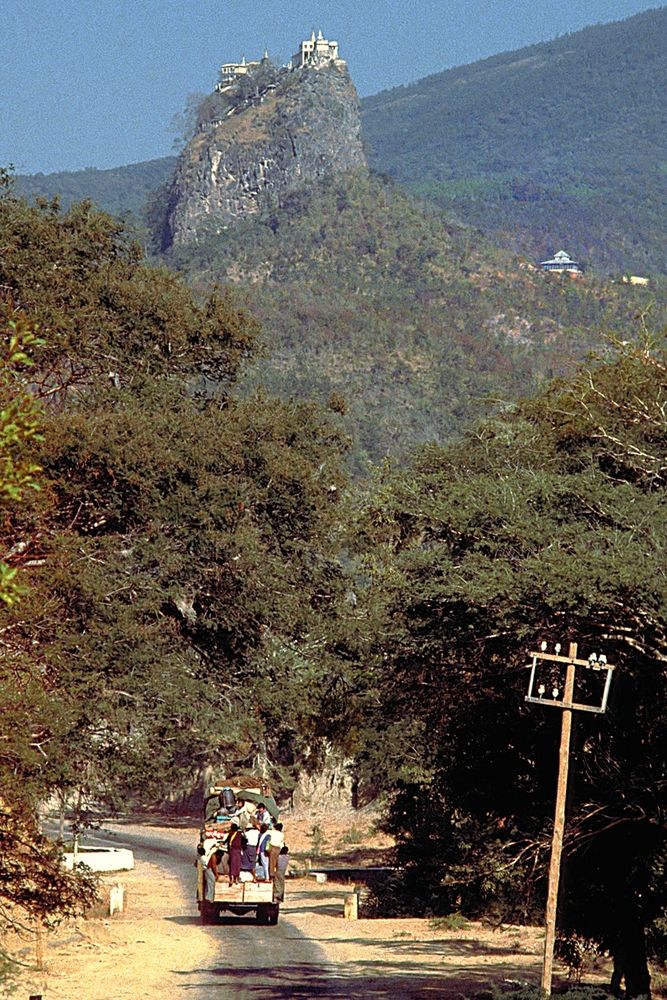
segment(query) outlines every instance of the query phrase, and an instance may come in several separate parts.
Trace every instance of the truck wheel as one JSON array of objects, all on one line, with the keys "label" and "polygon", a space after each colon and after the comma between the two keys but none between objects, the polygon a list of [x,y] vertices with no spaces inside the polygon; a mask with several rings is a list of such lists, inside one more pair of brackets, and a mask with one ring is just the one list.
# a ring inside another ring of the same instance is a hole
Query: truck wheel
[{"label": "truck wheel", "polygon": [[279,913],[279,904],[272,904],[267,907],[267,923],[270,925],[275,925],[278,923]]},{"label": "truck wheel", "polygon": [[257,923],[261,925],[265,925],[269,923],[268,915],[269,906],[266,904],[258,904],[256,911],[256,919]]},{"label": "truck wheel", "polygon": [[200,920],[203,925],[208,925],[213,923],[217,915],[216,909],[207,901],[201,901],[199,905],[200,909]]}]

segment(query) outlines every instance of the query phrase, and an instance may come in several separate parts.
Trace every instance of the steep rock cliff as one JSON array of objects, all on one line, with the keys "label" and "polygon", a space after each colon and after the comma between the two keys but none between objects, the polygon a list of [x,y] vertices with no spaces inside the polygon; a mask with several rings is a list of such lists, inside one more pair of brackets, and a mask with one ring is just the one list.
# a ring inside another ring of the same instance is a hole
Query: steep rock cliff
[{"label": "steep rock cliff", "polygon": [[307,68],[283,74],[277,85],[254,99],[231,99],[224,117],[204,125],[186,147],[179,159],[171,186],[167,219],[166,243],[181,244],[189,242],[203,232],[221,231],[236,218],[253,214],[305,183],[329,174],[344,173],[366,165],[360,134],[360,120],[357,94],[346,69],[332,65],[320,68]]}]

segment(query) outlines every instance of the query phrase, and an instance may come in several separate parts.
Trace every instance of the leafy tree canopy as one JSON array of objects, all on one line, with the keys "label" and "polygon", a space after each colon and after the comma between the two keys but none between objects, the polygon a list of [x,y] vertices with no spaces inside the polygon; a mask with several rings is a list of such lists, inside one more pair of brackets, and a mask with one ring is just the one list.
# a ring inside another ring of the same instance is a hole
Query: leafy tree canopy
[{"label": "leafy tree canopy", "polygon": [[[22,551],[10,528],[12,517],[27,491],[39,489],[40,468],[35,459],[35,447],[40,438],[41,413],[33,396],[27,390],[23,372],[31,364],[30,351],[40,343],[32,328],[22,317],[10,323],[0,338],[0,547],[0,644],[2,651],[0,674],[0,702],[3,706],[0,727],[0,931],[23,931],[32,918],[52,923],[77,911],[95,897],[95,882],[89,878],[64,872],[57,849],[39,833],[35,812],[38,795],[44,790],[30,779],[40,752],[40,730],[54,714],[38,670],[19,662],[13,640],[17,600],[26,593],[11,559]],[[0,978],[13,966],[2,950]]]},{"label": "leafy tree canopy", "polygon": [[[36,365],[19,379],[8,369],[4,453],[7,474],[3,490],[10,500],[40,466],[40,492],[24,491],[22,503],[3,507],[3,536],[8,572],[20,571],[28,589],[3,620],[1,796],[11,816],[23,815],[53,789],[85,806],[86,797],[119,804],[131,796],[150,802],[194,782],[206,766],[250,767],[257,756],[288,782],[319,732],[318,678],[324,679],[334,660],[317,656],[326,641],[321,612],[336,616],[346,588],[339,558],[339,499],[346,483],[341,467],[347,445],[335,418],[306,403],[277,402],[260,393],[239,402],[230,393],[242,363],[255,347],[258,326],[223,292],[215,290],[199,305],[176,277],[146,265],[117,223],[83,204],[63,214],[54,203],[31,207],[8,195],[0,203],[0,238],[7,251],[2,264],[2,315],[8,318],[7,358],[20,365],[22,349],[38,322],[43,343],[32,340]],[[299,681],[313,684],[302,690],[298,713],[290,711]],[[42,398],[39,441],[31,399]]]},{"label": "leafy tree canopy", "polygon": [[121,223],[93,208],[90,203],[80,203],[62,214],[57,201],[29,207],[23,200],[8,195],[0,200],[0,230],[3,235],[3,256],[0,265],[0,316],[9,321],[20,308],[48,332],[48,341],[36,355],[39,374],[36,378],[43,394],[55,394],[69,386],[87,386],[92,378],[132,384],[146,377],[170,377],[185,380],[208,378],[227,386],[235,380],[240,362],[254,350],[258,329],[248,316],[240,314],[226,295],[214,289],[200,306],[181,282],[166,270],[145,266],[139,246],[128,238]]},{"label": "leafy tree canopy", "polygon": [[534,400],[478,427],[449,449],[426,448],[409,469],[383,474],[369,494],[360,523],[371,583],[365,596],[368,620],[365,654],[374,658],[368,694],[360,700],[363,738],[360,753],[372,778],[398,785],[389,826],[397,833],[412,893],[426,907],[463,906],[473,912],[493,901],[525,916],[539,899],[548,848],[555,782],[558,712],[525,705],[527,651],[541,641],[578,642],[581,652],[603,651],[618,667],[608,714],[578,718],[567,851],[568,862],[563,923],[596,939],[624,964],[630,996],[648,991],[642,930],[667,906],[662,878],[667,840],[667,788],[664,775],[667,607],[664,471],[667,454],[667,357],[663,342],[648,339],[621,345],[616,359],[586,365],[571,383],[558,383]]}]

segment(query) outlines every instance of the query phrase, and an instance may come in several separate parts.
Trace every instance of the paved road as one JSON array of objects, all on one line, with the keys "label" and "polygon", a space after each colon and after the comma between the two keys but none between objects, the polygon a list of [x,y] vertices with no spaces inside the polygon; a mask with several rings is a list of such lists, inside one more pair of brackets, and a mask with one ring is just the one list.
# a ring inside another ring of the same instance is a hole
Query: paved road
[{"label": "paved road", "polygon": [[[196,930],[211,937],[211,960],[205,968],[197,968],[182,972],[183,982],[178,991],[188,1000],[222,1000],[226,998],[251,998],[259,1000],[314,997],[349,998],[350,982],[335,965],[328,963],[322,950],[305,936],[282,913],[276,927],[265,927],[257,924],[254,916],[223,918],[220,924],[210,927],[201,926]],[[138,826],[124,827],[93,837],[87,835],[86,842],[97,840],[103,843],[130,847],[138,859],[160,865],[178,877],[192,900],[192,913],[182,915],[184,922],[189,925],[198,921],[194,892],[193,849],[166,834],[158,837]],[[366,995],[388,996],[383,992]]]}]

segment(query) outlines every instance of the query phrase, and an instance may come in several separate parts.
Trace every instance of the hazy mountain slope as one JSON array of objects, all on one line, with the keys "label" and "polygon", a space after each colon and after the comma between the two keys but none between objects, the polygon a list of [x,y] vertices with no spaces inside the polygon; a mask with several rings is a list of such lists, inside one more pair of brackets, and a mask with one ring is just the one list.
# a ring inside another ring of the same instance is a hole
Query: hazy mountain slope
[{"label": "hazy mountain slope", "polygon": [[[463,221],[479,227],[506,245],[537,259],[563,246],[591,267],[602,271],[667,272],[667,105],[667,6],[620,22],[597,26],[541,44],[447,71],[366,99],[362,103],[363,130],[371,166],[420,192]],[[17,191],[29,196],[61,194],[65,205],[85,197],[116,214],[139,213],[148,194],[170,178],[176,160],[167,158],[103,171],[93,170],[17,178]]]},{"label": "hazy mountain slope", "polygon": [[362,101],[363,124],[371,165],[422,192],[464,220],[494,233],[503,232],[513,245],[537,257],[563,245],[592,266],[603,270],[666,271],[667,213],[667,6],[621,22],[589,28],[571,35],[435,75]]},{"label": "hazy mountain slope", "polygon": [[68,208],[73,202],[89,199],[105,211],[124,217],[130,214],[138,216],[143,212],[148,196],[171,177],[176,161],[175,157],[167,157],[104,170],[99,170],[92,167],[82,171],[61,172],[48,174],[18,175],[15,179],[15,192],[27,198],[44,197],[49,199],[59,195],[64,208]]},{"label": "hazy mountain slope", "polygon": [[[616,331],[624,337],[637,326],[636,313],[654,299],[655,291],[537,272],[508,254],[494,249],[476,232],[447,224],[441,216],[426,211],[397,187],[360,174],[354,177],[330,180],[292,194],[281,206],[228,227],[223,233],[171,251],[165,259],[203,289],[215,281],[234,282],[263,323],[268,355],[250,377],[284,396],[311,396],[345,409],[347,425],[356,442],[357,460],[380,459],[386,452],[399,455],[419,441],[447,439],[500,400],[528,393],[544,378],[567,370],[571,362],[602,342],[601,330]],[[653,318],[657,324],[662,316],[656,306]]]}]

